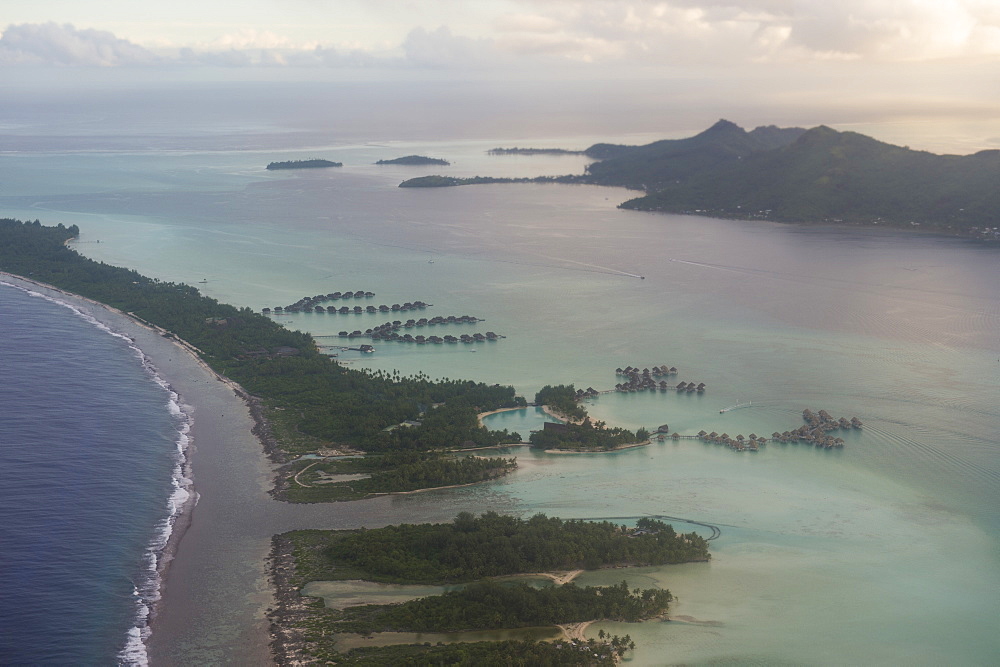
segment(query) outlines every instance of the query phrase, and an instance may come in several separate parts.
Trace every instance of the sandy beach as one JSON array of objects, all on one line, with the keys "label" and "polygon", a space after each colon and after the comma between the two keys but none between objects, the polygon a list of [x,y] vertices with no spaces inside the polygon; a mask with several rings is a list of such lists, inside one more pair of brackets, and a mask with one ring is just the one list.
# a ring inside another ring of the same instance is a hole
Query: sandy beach
[{"label": "sandy beach", "polygon": [[[114,331],[131,338],[163,380],[176,392],[192,417],[188,458],[193,485],[192,502],[176,524],[164,560],[160,602],[156,607],[148,649],[151,665],[180,665],[228,663],[244,665],[273,665],[266,612],[275,603],[266,562],[274,534],[300,528],[336,529],[380,526],[399,521],[401,513],[392,496],[332,505],[295,505],[275,501],[268,495],[275,468],[264,455],[261,443],[252,432],[254,421],[238,387],[212,371],[186,347],[125,314],[88,299],[9,274],[0,274],[4,281],[72,305]],[[451,519],[448,509],[436,510],[431,500],[407,507],[418,521]]]},{"label": "sandy beach", "polygon": [[[77,295],[4,273],[5,281],[66,302],[95,318],[114,332],[129,336],[150,361],[157,374],[177,393],[192,417],[188,463],[194,490],[183,515],[177,521],[161,563],[161,600],[154,610],[152,622],[153,631],[148,647],[152,664],[191,664],[173,648],[202,614],[207,598],[215,587],[206,584],[206,580],[230,580],[237,569],[243,581],[252,581],[245,611],[262,620],[243,627],[234,626],[216,635],[220,647],[243,647],[238,660],[245,664],[269,664],[268,627],[254,608],[267,608],[271,597],[263,564],[270,536],[233,529],[252,526],[253,509],[241,518],[232,506],[234,486],[244,487],[237,495],[250,495],[260,502],[270,501],[266,494],[272,472],[253,433],[249,411],[236,386],[218,376],[186,346],[116,310]],[[218,561],[215,542],[225,535],[231,550],[243,551],[242,557]],[[224,653],[212,651],[220,659]]]}]

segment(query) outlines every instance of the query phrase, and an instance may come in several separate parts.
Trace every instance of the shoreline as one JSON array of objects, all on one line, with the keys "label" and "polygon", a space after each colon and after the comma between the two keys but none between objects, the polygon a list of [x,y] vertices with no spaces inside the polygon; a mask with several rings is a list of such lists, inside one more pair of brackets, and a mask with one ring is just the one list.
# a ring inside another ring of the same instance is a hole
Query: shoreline
[{"label": "shoreline", "polygon": [[598,454],[613,453],[630,449],[648,446],[652,444],[652,440],[648,439],[639,443],[620,445],[610,449],[589,450],[581,449],[547,449],[543,451],[548,454]]},{"label": "shoreline", "polygon": [[[87,312],[82,309],[84,305],[100,309],[112,315],[129,321],[134,325],[159,334],[180,351],[194,357],[207,371],[212,372],[194,353],[191,346],[187,346],[175,337],[163,336],[163,330],[113,307],[45,283],[0,270],[0,278],[14,287],[59,302],[79,316],[90,316],[111,335],[125,337],[140,356],[140,364],[152,379],[170,395],[184,417],[184,426],[178,429],[178,465],[181,479],[173,478],[179,484],[175,492],[184,491],[187,495],[174,513],[166,518],[168,534],[162,547],[152,553],[154,557],[155,590],[149,591],[139,599],[146,604],[146,617],[141,622],[139,641],[142,645],[142,652],[146,653],[148,639],[162,607],[162,600],[171,563],[176,555],[181,540],[192,523],[193,511],[200,497],[194,483],[192,456],[194,443],[189,434],[194,422],[192,406],[186,404],[182,395],[176,391],[168,380],[159,374],[156,362],[144,346],[139,344],[133,336],[117,331],[113,324],[99,320],[93,311]],[[125,651],[135,652],[134,638],[129,634],[126,638]],[[171,498],[167,497],[166,504],[169,508]],[[156,537],[154,532],[150,539],[151,544]]]},{"label": "shoreline", "polygon": [[[187,617],[194,610],[189,603],[195,596],[185,595],[183,600],[176,601],[180,590],[197,588],[189,579],[190,561],[204,559],[211,547],[199,549],[205,541],[192,545],[191,534],[212,532],[211,519],[196,521],[194,516],[209,513],[202,503],[219,499],[213,488],[222,481],[214,478],[206,466],[199,466],[198,461],[221,443],[253,441],[256,456],[263,450],[269,460],[274,460],[274,442],[258,402],[236,383],[214,371],[198,355],[196,348],[166,331],[135,316],[103,303],[27,277],[0,271],[0,279],[19,289],[61,302],[77,315],[91,318],[111,335],[123,337],[140,355],[140,361],[154,382],[159,383],[178,405],[187,422],[187,429],[178,431],[178,438],[188,438],[178,460],[183,487],[188,495],[170,518],[170,533],[155,555],[156,589],[144,599],[147,609],[145,619],[137,618],[143,650],[148,661],[160,658],[172,664],[165,646],[172,644],[174,632],[183,632]],[[226,413],[238,415],[241,411],[250,423],[245,431],[238,425],[224,419]],[[139,639],[131,637],[134,629],[122,639],[123,647],[134,650]],[[246,646],[249,653],[258,664],[263,657],[252,646]],[[237,632],[255,634],[260,628],[239,628]],[[241,480],[248,486],[254,484],[253,478]],[[150,526],[152,543],[157,526]],[[265,636],[261,644],[267,647],[269,639]]]},{"label": "shoreline", "polygon": [[577,419],[573,419],[562,413],[561,413],[547,405],[540,406],[545,413],[550,416],[564,423],[570,423],[576,425],[582,424],[584,420]]},{"label": "shoreline", "polygon": [[[484,422],[484,418],[495,414],[525,409],[532,407],[538,407],[533,404],[526,404],[528,405],[504,408],[502,408],[480,413],[477,415],[478,421],[480,426],[485,426]],[[456,450],[459,451],[469,451],[467,450]]]}]

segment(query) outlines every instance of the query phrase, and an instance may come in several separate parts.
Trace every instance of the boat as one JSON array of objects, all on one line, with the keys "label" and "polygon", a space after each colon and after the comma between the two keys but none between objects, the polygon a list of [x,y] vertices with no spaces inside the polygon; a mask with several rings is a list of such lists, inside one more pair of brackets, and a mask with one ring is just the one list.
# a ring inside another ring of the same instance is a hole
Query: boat
[{"label": "boat", "polygon": [[752,405],[752,401],[749,401],[745,404],[738,401],[736,405],[721,409],[720,409],[719,413],[721,414],[736,409],[749,407]]}]

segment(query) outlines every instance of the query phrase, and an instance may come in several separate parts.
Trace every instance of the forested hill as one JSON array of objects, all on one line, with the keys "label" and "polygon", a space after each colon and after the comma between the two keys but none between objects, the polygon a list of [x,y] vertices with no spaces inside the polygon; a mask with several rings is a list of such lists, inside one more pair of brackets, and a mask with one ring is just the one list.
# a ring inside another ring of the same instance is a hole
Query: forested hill
[{"label": "forested hill", "polygon": [[631,146],[608,144],[595,144],[585,151],[586,155],[599,161],[588,166],[589,181],[606,185],[617,185],[655,191],[678,179],[686,179],[698,174],[706,173],[755,153],[787,146],[807,131],[800,128],[759,127],[749,132],[726,120],[721,120],[707,130],[692,137],[674,140],[663,140],[641,146]]},{"label": "forested hill", "polygon": [[592,157],[610,156],[589,166],[586,182],[644,189],[648,195],[625,202],[623,208],[790,222],[823,222],[906,226],[990,238],[997,235],[987,229],[1000,225],[1000,151],[989,150],[966,156],[940,155],[887,144],[854,132],[839,132],[823,125],[806,131],[796,129],[760,128],[748,133],[727,121],[721,121],[707,131],[689,139],[631,148],[599,144],[587,150]]}]

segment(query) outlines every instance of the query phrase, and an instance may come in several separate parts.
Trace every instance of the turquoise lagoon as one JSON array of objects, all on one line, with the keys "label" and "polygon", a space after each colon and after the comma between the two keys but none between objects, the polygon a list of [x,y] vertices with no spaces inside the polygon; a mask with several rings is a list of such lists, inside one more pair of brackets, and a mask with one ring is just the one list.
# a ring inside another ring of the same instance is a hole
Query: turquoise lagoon
[{"label": "turquoise lagoon", "polygon": [[[366,305],[421,300],[434,305],[419,316],[476,314],[481,323],[413,331],[437,335],[495,331],[506,339],[472,346],[377,343],[374,356],[337,350],[342,363],[361,367],[512,384],[529,399],[545,383],[610,389],[618,366],[676,365],[679,380],[707,383],[704,395],[605,394],[587,404],[592,415],[611,424],[766,435],[799,426],[803,407],[864,420],[865,429],[845,434],[846,448],[831,452],[771,443],[759,454],[739,454],[692,440],[671,441],[606,455],[554,455],[513,448],[520,470],[497,483],[399,498],[386,522],[404,522],[436,503],[443,511],[488,510],[580,518],[666,516],[719,526],[711,564],[587,573],[580,582],[667,586],[677,597],[674,622],[590,626],[633,635],[639,645],[629,664],[991,664],[1000,652],[996,623],[1000,615],[1000,384],[1000,253],[964,240],[886,230],[783,225],[625,212],[614,207],[630,194],[618,189],[552,185],[500,185],[420,190],[395,188],[402,179],[426,173],[520,175],[579,172],[587,161],[577,156],[488,156],[485,149],[515,140],[478,141],[349,143],[325,145],[320,155],[345,162],[343,169],[270,173],[262,169],[268,161],[318,156],[316,150],[21,153],[4,157],[4,215],[81,225],[80,252],[166,280],[185,281],[224,301],[256,309],[288,304],[305,295],[361,289],[377,293]],[[298,314],[279,317],[287,326],[326,336],[409,316]],[[371,162],[412,152],[450,159],[450,168],[375,167]],[[539,427],[542,416],[526,411],[491,416],[488,425],[523,431]],[[595,137],[553,137],[546,145],[586,147]],[[719,409],[749,400],[751,407],[720,414]],[[706,529],[677,521],[682,531]]]}]

